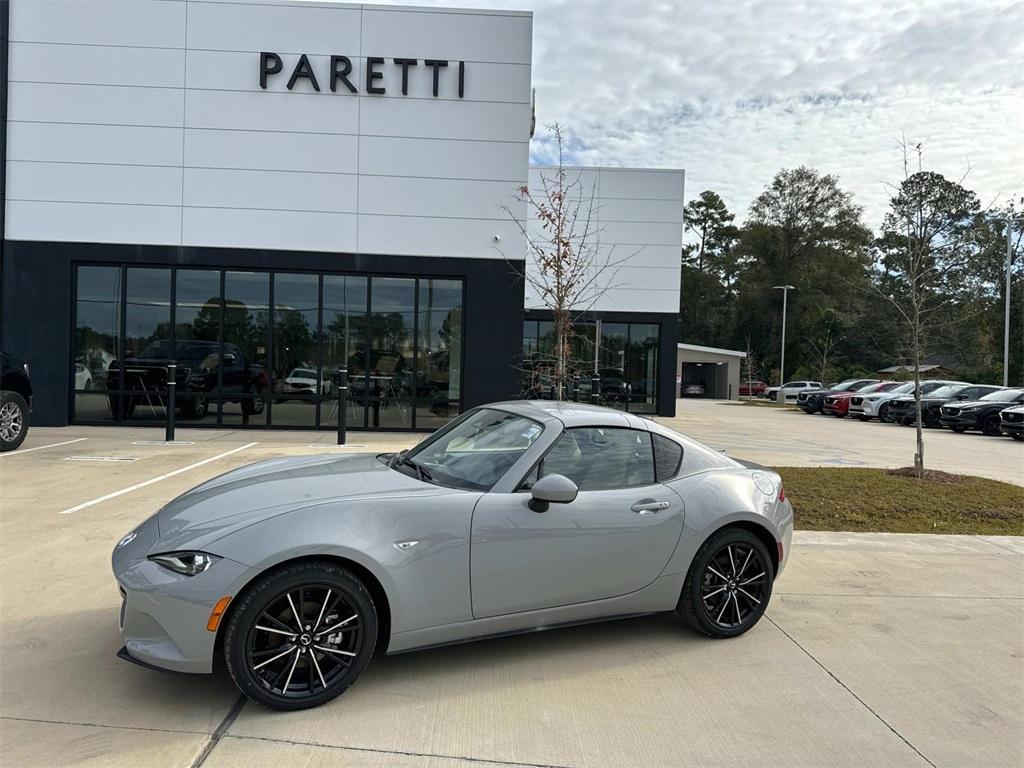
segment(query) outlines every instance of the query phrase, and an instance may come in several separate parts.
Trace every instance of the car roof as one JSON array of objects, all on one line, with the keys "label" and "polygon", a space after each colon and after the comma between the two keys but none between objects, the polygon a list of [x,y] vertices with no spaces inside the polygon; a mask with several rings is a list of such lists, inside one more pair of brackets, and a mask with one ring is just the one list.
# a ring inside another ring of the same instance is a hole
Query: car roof
[{"label": "car roof", "polygon": [[614,409],[587,403],[545,400],[514,400],[492,403],[480,407],[495,408],[513,413],[542,422],[554,420],[562,422],[565,427],[594,426],[605,426],[635,428],[647,430],[650,422],[635,415]]}]

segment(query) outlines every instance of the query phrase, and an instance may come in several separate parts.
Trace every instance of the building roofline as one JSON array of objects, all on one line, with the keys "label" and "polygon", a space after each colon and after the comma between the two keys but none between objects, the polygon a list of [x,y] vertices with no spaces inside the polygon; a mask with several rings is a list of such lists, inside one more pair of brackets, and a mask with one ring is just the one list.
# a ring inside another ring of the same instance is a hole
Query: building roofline
[{"label": "building roofline", "polygon": [[683,350],[716,354],[741,358],[746,358],[747,354],[743,351],[711,347],[682,343],[677,344],[678,349]]}]

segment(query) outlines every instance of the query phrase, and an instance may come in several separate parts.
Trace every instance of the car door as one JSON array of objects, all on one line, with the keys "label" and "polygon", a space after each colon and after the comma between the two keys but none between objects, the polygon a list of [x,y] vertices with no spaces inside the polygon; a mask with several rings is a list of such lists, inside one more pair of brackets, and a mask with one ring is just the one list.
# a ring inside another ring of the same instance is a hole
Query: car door
[{"label": "car door", "polygon": [[[681,498],[668,487],[655,481],[651,436],[648,431],[615,427],[581,427],[566,429],[538,465],[533,468],[518,492],[484,494],[474,510],[471,538],[471,579],[473,614],[480,618],[592,601],[624,595],[647,586],[661,574],[674,551],[682,531],[684,510]],[[546,474],[564,474],[579,486],[578,498],[567,504],[550,504],[544,513],[530,510],[528,484]]]}]

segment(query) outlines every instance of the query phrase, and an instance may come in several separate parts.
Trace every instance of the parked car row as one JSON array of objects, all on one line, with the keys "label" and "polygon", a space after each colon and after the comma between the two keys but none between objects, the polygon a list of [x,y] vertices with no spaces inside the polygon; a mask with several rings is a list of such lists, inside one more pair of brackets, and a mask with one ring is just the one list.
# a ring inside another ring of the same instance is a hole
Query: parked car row
[{"label": "parked car row", "polygon": [[[993,436],[1004,434],[1024,441],[1024,388],[1013,388],[934,379],[920,382],[921,404],[920,416],[922,425],[929,428],[947,428],[959,433],[974,429]],[[918,420],[914,383],[863,379],[850,379],[825,388],[801,388],[796,397],[796,403],[807,414],[819,413],[842,418],[847,416],[864,421],[876,419],[880,422],[915,426]]]}]

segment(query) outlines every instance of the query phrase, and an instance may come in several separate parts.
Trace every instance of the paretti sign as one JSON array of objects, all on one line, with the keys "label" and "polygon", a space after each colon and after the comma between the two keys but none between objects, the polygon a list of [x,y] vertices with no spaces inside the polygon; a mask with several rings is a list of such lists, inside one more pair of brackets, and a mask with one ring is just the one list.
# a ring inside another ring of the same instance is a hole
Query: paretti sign
[{"label": "paretti sign", "polygon": [[[457,94],[460,99],[464,97],[466,68],[465,61],[453,61],[437,59],[393,58],[389,60],[383,57],[365,57],[364,77],[357,84],[352,81],[353,65],[350,57],[342,55],[330,55],[327,71],[320,74],[331,92],[337,92],[340,86],[351,93],[358,93],[360,84],[366,94],[384,95],[387,91],[384,82],[384,67],[397,67],[401,69],[401,95],[409,95],[409,70],[421,66],[432,70],[432,96],[438,98],[440,80],[443,71],[446,77],[457,76]],[[291,68],[286,85],[288,90],[293,90],[300,80],[305,80],[314,91],[321,92],[321,83],[307,55],[302,53]],[[267,89],[270,78],[284,73],[285,65],[281,55],[264,51],[259,54],[259,81],[261,89]]]}]

